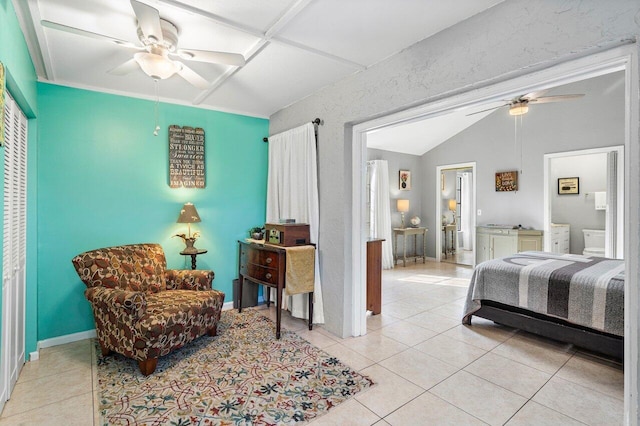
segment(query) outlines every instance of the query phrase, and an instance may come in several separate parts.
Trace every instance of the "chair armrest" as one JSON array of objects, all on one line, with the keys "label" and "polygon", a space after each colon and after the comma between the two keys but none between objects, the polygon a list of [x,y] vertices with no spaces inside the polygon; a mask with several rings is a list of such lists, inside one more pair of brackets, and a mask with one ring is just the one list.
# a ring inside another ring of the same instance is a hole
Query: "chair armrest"
[{"label": "chair armrest", "polygon": [[147,306],[146,296],[144,292],[116,289],[101,287],[92,287],[85,290],[85,295],[92,305],[98,306],[102,305],[108,309],[121,310],[125,310],[132,318],[136,320],[140,318],[145,314]]},{"label": "chair armrest", "polygon": [[165,271],[166,284],[167,290],[212,290],[212,282],[215,275],[213,271],[209,270],[183,270],[169,269]]}]

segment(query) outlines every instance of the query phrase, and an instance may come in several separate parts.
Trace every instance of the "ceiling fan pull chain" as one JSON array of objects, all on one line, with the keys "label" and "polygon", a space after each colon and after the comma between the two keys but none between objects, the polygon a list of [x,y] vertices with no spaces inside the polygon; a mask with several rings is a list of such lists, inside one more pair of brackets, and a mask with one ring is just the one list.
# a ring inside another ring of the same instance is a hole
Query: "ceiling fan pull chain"
[{"label": "ceiling fan pull chain", "polygon": [[158,117],[159,115],[159,83],[158,79],[154,79],[155,101],[154,109],[155,121],[155,128],[153,134],[154,136],[158,136],[160,128],[158,123],[159,121]]}]

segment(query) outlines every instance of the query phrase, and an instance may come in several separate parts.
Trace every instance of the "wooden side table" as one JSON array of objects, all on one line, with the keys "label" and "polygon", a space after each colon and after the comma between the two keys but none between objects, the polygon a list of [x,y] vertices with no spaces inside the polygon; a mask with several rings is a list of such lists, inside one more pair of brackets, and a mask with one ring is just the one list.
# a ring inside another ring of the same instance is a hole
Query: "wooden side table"
[{"label": "wooden side table", "polygon": [[382,243],[385,239],[372,239],[367,241],[367,270],[366,274],[367,290],[366,301],[367,299],[367,310],[371,311],[373,315],[381,314],[382,296],[381,284],[382,276]]},{"label": "wooden side table", "polygon": [[[448,224],[442,226],[442,228],[444,239],[444,248],[445,260],[448,254],[452,254],[452,255],[456,253],[455,242],[455,237],[457,230],[457,224]],[[448,240],[447,236],[448,232],[450,235],[450,246],[448,249],[447,244]]]},{"label": "wooden side table", "polygon": [[[237,297],[238,303],[238,312],[242,312],[242,292],[244,280],[268,287],[276,289],[276,338],[280,340],[281,332],[281,315],[283,291],[286,286],[286,258],[287,252],[286,248],[265,244],[248,243],[243,241],[238,241],[239,247],[238,254],[239,276],[239,288]],[[312,331],[313,321],[313,292],[308,292],[308,305],[309,311],[308,328]],[[268,308],[270,304],[269,289],[266,289],[266,302]]]},{"label": "wooden side table", "polygon": [[[407,256],[406,252],[407,248],[407,237],[413,235],[414,237],[414,255],[408,257],[413,257],[415,262],[417,262],[417,258],[422,258],[424,264],[426,261],[426,235],[428,228],[420,227],[413,228],[409,227],[410,228],[393,228],[394,240],[394,263],[397,264],[399,259],[398,252],[398,244],[397,240],[399,235],[403,235],[403,249],[402,254],[403,266],[406,266]],[[422,236],[422,255],[418,255],[417,246],[417,237]]]},{"label": "wooden side table", "polygon": [[197,249],[197,252],[193,253],[182,251],[180,253],[181,255],[186,256],[191,256],[191,269],[194,270],[196,269],[196,257],[201,254],[207,253],[209,251],[205,249]]}]

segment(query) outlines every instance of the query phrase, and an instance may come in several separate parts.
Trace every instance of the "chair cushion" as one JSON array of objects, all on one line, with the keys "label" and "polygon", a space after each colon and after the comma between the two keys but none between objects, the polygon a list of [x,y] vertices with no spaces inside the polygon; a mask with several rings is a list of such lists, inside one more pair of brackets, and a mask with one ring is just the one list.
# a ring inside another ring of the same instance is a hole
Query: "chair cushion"
[{"label": "chair cushion", "polygon": [[162,247],[158,244],[134,244],[104,248],[85,252],[73,258],[72,262],[82,281],[89,287],[101,286],[109,288],[116,288],[124,290],[157,293],[166,289],[165,273],[166,261]]}]

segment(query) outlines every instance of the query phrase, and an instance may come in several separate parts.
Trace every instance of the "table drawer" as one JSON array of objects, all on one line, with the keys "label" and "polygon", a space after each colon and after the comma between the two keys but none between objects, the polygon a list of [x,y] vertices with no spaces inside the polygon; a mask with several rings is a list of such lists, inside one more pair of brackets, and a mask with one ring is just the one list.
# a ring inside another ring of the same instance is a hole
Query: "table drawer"
[{"label": "table drawer", "polygon": [[263,265],[272,268],[277,268],[278,266],[279,253],[277,252],[265,250],[261,250],[251,247],[244,246],[241,250],[241,263],[253,263],[259,265]]},{"label": "table drawer", "polygon": [[[278,273],[277,269],[264,267],[265,266],[258,265],[251,263],[247,263],[245,272],[241,266],[241,273],[245,273],[247,277],[253,278],[270,284],[277,285],[278,281]],[[243,267],[246,265],[242,265]]]}]

